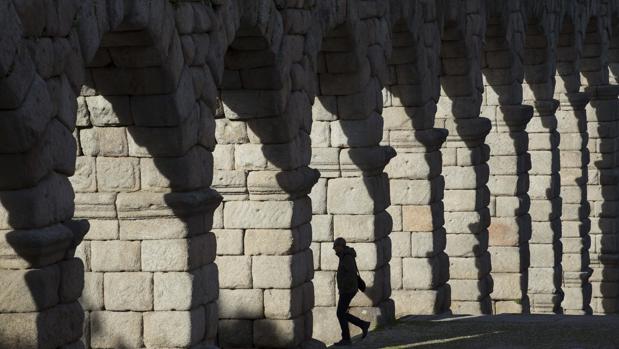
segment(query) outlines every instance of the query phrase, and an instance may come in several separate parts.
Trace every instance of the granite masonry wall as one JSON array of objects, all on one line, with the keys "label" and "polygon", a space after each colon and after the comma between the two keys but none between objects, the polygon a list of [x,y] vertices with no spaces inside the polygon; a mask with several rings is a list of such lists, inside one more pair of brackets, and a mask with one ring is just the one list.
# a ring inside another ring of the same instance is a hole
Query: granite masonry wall
[{"label": "granite masonry wall", "polygon": [[343,236],[358,253],[357,265],[369,288],[354,299],[351,311],[379,326],[404,315],[444,313],[471,314],[525,313],[612,314],[619,312],[619,0],[0,0],[0,293],[0,348],[319,348],[338,340],[336,270],[332,241]]}]

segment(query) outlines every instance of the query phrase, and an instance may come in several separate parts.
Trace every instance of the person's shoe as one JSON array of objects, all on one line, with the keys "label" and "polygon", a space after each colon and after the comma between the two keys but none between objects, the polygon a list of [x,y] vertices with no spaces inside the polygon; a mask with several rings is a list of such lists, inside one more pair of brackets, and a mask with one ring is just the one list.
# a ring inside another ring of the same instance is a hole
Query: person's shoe
[{"label": "person's shoe", "polygon": [[369,328],[371,324],[370,322],[366,322],[364,326],[362,328],[361,326],[362,332],[362,338],[366,338],[368,334]]},{"label": "person's shoe", "polygon": [[334,346],[347,346],[352,344],[351,340],[349,339],[347,340],[343,339],[336,343],[334,343]]}]

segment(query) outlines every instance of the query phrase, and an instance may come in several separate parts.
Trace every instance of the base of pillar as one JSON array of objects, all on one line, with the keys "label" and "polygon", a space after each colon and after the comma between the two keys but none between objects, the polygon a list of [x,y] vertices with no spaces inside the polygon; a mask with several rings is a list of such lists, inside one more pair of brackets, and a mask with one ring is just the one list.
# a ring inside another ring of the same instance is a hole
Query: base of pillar
[{"label": "base of pillar", "polygon": [[531,302],[531,314],[557,314],[563,312],[560,306],[561,302],[563,299],[563,294],[539,294],[529,294]]}]

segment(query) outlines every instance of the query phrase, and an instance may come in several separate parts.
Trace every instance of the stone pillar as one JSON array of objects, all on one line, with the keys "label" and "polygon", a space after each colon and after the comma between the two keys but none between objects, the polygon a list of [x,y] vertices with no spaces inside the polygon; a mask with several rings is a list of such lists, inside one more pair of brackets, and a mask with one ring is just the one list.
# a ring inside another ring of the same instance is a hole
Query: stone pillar
[{"label": "stone pillar", "polygon": [[[528,273],[528,292],[530,301],[531,313],[554,313],[562,300],[560,255],[561,251],[560,239],[561,235],[561,209],[559,159],[559,134],[557,130],[557,119],[555,113],[560,104],[555,100],[534,99],[535,113],[531,121],[527,126],[527,131],[529,135],[529,152],[531,156],[530,185],[529,194],[531,201],[530,213],[532,221],[532,233],[529,243],[530,259],[531,263]],[[530,84],[526,86],[533,90],[546,88],[542,86]]]},{"label": "stone pillar", "polygon": [[[611,85],[590,87],[586,89],[591,95],[591,100],[587,107],[587,129],[589,136],[588,150],[591,158],[588,169],[587,197],[591,208],[590,221],[590,254],[592,274],[590,279],[592,288],[592,296],[591,305],[593,313],[602,314],[611,314],[619,311],[619,279],[615,276],[618,269],[616,258],[619,252],[615,230],[616,222],[618,216],[617,203],[619,199],[619,192],[617,188],[616,170],[617,166],[617,149],[616,140],[619,135],[619,101],[617,97],[619,93],[619,86]],[[576,247],[586,248],[587,240],[581,241],[575,240]]]},{"label": "stone pillar", "polygon": [[86,311],[86,345],[92,348],[128,347],[181,348],[216,344],[218,311],[216,301],[218,294],[215,235],[211,231],[214,211],[222,198],[211,189],[214,140],[214,103],[215,91],[204,87],[214,83],[213,75],[204,75],[204,60],[183,56],[183,42],[196,38],[192,33],[200,29],[173,22],[174,11],[181,11],[180,18],[193,17],[193,11],[205,9],[183,7],[184,12],[167,2],[135,3],[126,7],[126,14],[117,31],[106,34],[94,58],[88,65],[86,83],[78,99],[76,140],[79,144],[76,175],[71,179],[76,192],[76,216],[89,219],[91,230],[77,250],[85,265],[85,288],[80,301]]},{"label": "stone pillar", "polygon": [[[416,314],[437,314],[449,310],[448,258],[444,251],[446,241],[443,211],[443,200],[445,180],[442,175],[442,159],[441,148],[448,134],[445,129],[434,128],[436,105],[435,99],[439,92],[437,72],[439,68],[436,64],[439,49],[437,40],[414,40],[409,27],[397,24],[392,35],[394,50],[390,61],[391,75],[389,83],[385,91],[385,108],[382,113],[385,120],[385,134],[383,142],[395,148],[398,155],[385,167],[390,179],[391,201],[392,205],[388,210],[393,218],[393,231],[390,236],[392,241],[391,279],[392,295],[395,303],[397,316]],[[438,24],[430,19],[419,30],[431,31],[438,37]]]},{"label": "stone pillar", "polygon": [[[447,239],[446,252],[449,256],[449,284],[451,288],[451,309],[454,313],[475,314],[491,312],[491,301],[489,295],[492,291],[491,267],[490,256],[487,250],[490,215],[488,207],[490,200],[490,193],[487,184],[489,175],[487,162],[491,151],[484,140],[491,128],[490,120],[479,116],[482,97],[483,86],[478,53],[471,50],[476,46],[474,37],[463,38],[455,22],[448,22],[444,28],[441,49],[442,70],[441,75],[441,95],[438,105],[436,126],[447,128],[449,135],[442,151],[445,182],[444,210]],[[478,3],[474,2],[467,10],[472,12],[467,15],[467,19],[480,25]]]},{"label": "stone pillar", "polygon": [[[337,291],[335,276],[338,264],[338,259],[332,248],[334,238],[343,237],[357,253],[357,264],[361,275],[367,284],[367,291],[356,296],[352,303],[351,312],[371,322],[375,326],[389,323],[394,317],[394,305],[391,299],[390,272],[389,262],[391,258],[392,244],[389,236],[392,226],[392,218],[386,210],[390,204],[388,175],[382,171],[395,153],[390,147],[380,146],[383,132],[381,85],[370,65],[371,53],[367,51],[367,37],[356,37],[354,42],[346,25],[331,31],[324,40],[319,58],[318,82],[320,91],[313,110],[312,141],[312,166],[320,171],[322,177],[311,194],[316,228],[312,246],[315,256],[316,282],[316,307],[314,311],[314,331],[316,338],[326,342],[339,341],[340,331],[335,315],[337,300]],[[377,54],[384,55],[382,49],[376,44]],[[353,335],[358,334],[359,328],[351,328]]]},{"label": "stone pillar", "polygon": [[[318,171],[309,168],[311,149],[310,141],[311,103],[307,92],[293,78],[289,68],[280,66],[281,62],[273,57],[303,57],[303,40],[296,42],[297,37],[283,34],[277,24],[281,19],[274,4],[266,13],[256,14],[259,23],[251,23],[252,17],[242,18],[243,25],[223,54],[225,68],[221,90],[221,105],[216,122],[215,175],[214,188],[223,194],[224,203],[215,215],[215,232],[219,247],[216,261],[220,277],[219,314],[219,345],[224,348],[297,348],[308,343],[312,336],[314,296],[313,275],[313,256],[310,246],[312,239],[312,203],[308,195],[319,176]],[[298,74],[306,74],[299,62],[294,61]],[[284,53],[280,52],[281,39],[286,42]],[[247,2],[249,11],[253,10],[252,4]]]},{"label": "stone pillar", "polygon": [[482,114],[489,117],[494,127],[486,139],[490,149],[490,159],[488,163],[490,176],[488,185],[491,195],[490,209],[491,223],[489,229],[489,251],[492,258],[492,278],[495,286],[492,295],[494,313],[525,313],[529,311],[529,300],[527,292],[529,257],[529,241],[531,234],[531,218],[529,214],[530,200],[528,193],[531,161],[528,151],[529,139],[526,127],[533,114],[533,107],[522,104],[523,92],[522,46],[524,37],[524,28],[517,20],[521,15],[518,3],[510,3],[510,17],[503,21],[497,14],[488,21],[483,69],[485,85]]},{"label": "stone pillar", "polygon": [[[74,254],[76,245],[80,242],[88,227],[86,223],[73,220],[74,210],[74,193],[68,178],[75,172],[75,143],[71,134],[75,127],[76,92],[75,77],[67,73],[64,66],[55,63],[61,57],[78,69],[82,68],[82,61],[76,58],[69,36],[75,34],[70,27],[48,27],[44,36],[45,20],[55,9],[53,4],[39,11],[34,11],[24,3],[5,1],[0,6],[0,41],[3,53],[0,62],[0,284],[0,346],[7,348],[82,348],[80,341],[84,314],[78,300],[82,291],[84,265]],[[76,13],[75,9],[66,11],[67,16]]]},{"label": "stone pillar", "polygon": [[561,107],[557,113],[558,129],[561,134],[560,153],[561,169],[562,227],[561,241],[562,249],[562,288],[565,295],[562,304],[563,311],[568,314],[582,314],[588,310],[591,294],[591,287],[587,281],[590,275],[588,250],[590,225],[589,216],[590,210],[587,198],[587,184],[589,156],[587,145],[588,139],[585,108],[590,99],[587,93],[561,93],[559,97]]},{"label": "stone pillar", "polygon": [[556,111],[560,103],[554,98],[556,62],[556,30],[559,15],[558,8],[549,5],[541,16],[528,18],[523,58],[525,79],[523,95],[526,102],[534,106],[534,114],[526,129],[529,137],[529,153],[531,158],[530,181],[528,194],[531,202],[529,212],[532,222],[531,238],[529,242],[530,262],[528,273],[528,291],[531,313],[549,313],[558,312],[563,295],[561,288],[561,247],[560,243],[561,231],[560,162],[559,144],[560,136],[557,130],[557,123]]}]

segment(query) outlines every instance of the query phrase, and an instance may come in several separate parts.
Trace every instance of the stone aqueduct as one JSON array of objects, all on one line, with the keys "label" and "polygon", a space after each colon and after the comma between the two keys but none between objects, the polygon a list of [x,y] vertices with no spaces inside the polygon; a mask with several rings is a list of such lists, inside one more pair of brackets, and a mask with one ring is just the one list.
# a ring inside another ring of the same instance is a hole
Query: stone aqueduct
[{"label": "stone aqueduct", "polygon": [[212,347],[313,348],[337,339],[334,272],[338,263],[330,248],[334,237],[344,236],[360,254],[359,267],[369,287],[365,295],[355,299],[353,311],[381,325],[401,314],[456,313],[528,313],[607,314],[619,311],[619,189],[618,185],[619,85],[619,1],[607,0],[99,0],[0,0],[0,348],[201,348]]}]

